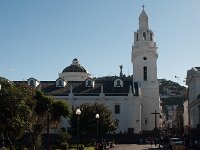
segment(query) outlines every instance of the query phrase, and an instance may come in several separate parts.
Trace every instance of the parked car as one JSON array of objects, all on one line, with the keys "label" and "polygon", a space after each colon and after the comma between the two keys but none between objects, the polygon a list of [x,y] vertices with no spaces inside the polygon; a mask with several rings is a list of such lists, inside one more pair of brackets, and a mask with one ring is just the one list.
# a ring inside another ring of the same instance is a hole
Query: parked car
[{"label": "parked car", "polygon": [[172,149],[175,150],[185,150],[185,146],[183,141],[179,140],[177,140],[173,142],[173,144]]}]

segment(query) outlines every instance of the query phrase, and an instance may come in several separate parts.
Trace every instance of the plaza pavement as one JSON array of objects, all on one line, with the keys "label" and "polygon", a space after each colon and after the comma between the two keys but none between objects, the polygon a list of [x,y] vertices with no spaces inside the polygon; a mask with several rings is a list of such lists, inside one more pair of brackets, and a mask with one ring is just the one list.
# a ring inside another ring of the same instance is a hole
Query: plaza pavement
[{"label": "plaza pavement", "polygon": [[111,150],[159,150],[158,144],[156,148],[155,145],[152,145],[152,146],[149,144],[140,144],[142,145],[134,144],[116,144],[118,145],[114,145],[116,146],[110,149]]}]

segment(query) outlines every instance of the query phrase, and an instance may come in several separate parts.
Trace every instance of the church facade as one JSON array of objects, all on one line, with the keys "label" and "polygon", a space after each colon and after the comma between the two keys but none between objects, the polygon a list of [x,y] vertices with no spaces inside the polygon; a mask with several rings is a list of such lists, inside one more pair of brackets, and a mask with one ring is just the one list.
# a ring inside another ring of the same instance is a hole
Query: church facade
[{"label": "church facade", "polygon": [[[55,81],[39,81],[34,78],[28,78],[28,85],[32,86],[37,87],[43,92],[47,95],[50,95],[54,97],[58,100],[63,100],[68,102],[71,107],[77,107],[82,104],[86,104],[101,103],[107,106],[112,112],[113,119],[118,120],[118,127],[116,133],[123,132],[140,133],[146,131],[152,131],[154,128],[159,126],[159,117],[156,118],[156,113],[160,112],[159,85],[157,78],[157,59],[158,57],[156,44],[153,39],[153,32],[149,29],[148,22],[148,17],[143,7],[143,9],[139,17],[139,28],[134,34],[134,42],[132,46],[132,50],[131,59],[133,66],[133,75],[132,79],[128,78],[117,77],[110,79],[102,78],[92,78],[91,74],[80,64],[79,60],[75,58],[72,62],[72,64],[63,69],[62,73],[60,73],[58,79]],[[61,126],[68,128],[67,120],[63,119]]]}]

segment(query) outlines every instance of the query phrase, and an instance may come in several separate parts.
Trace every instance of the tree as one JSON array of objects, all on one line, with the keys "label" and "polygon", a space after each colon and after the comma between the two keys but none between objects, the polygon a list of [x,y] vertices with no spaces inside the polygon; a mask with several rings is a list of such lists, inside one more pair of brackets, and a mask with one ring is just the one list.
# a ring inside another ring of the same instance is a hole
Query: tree
[{"label": "tree", "polygon": [[[0,94],[0,132],[2,132],[6,138],[10,143],[10,149],[15,149],[13,144],[15,140],[20,138],[27,134],[31,134],[32,140],[32,149],[35,150],[35,145],[39,146],[35,143],[42,133],[42,131],[46,128],[48,124],[55,127],[59,124],[61,117],[66,117],[70,114],[68,106],[66,102],[60,101],[55,100],[51,97],[43,95],[41,92],[37,91],[33,88],[24,84],[16,84],[4,78],[0,78],[0,83],[1,87]],[[49,115],[49,120],[48,118]]]},{"label": "tree", "polygon": [[32,138],[32,149],[39,149],[40,143],[38,144],[37,142],[45,128],[47,128],[47,126],[53,127],[57,127],[58,123],[59,124],[61,117],[68,117],[70,114],[69,108],[67,103],[66,102],[54,100],[52,97],[43,95],[41,92],[37,91],[34,97],[34,99],[36,103],[34,110],[35,112],[35,123],[33,127]]},{"label": "tree", "polygon": [[[96,114],[99,114],[98,125],[99,132],[100,134],[104,134],[110,131],[112,131],[116,130],[117,126],[116,122],[117,121],[112,118],[112,113],[109,108],[102,104],[94,103],[96,104],[83,104],[78,107],[81,109],[80,122],[80,133],[86,133],[90,135],[92,135],[96,134],[97,126],[97,121],[95,117]],[[75,113],[76,112],[76,108],[73,108],[72,113],[70,119],[70,123],[72,130],[77,128],[77,117]],[[73,134],[77,133],[75,129]]]},{"label": "tree", "polygon": [[32,129],[32,125],[33,121],[32,122],[33,114],[32,109],[34,105],[34,103],[32,97],[34,93],[34,89],[31,88],[25,85],[16,85],[14,84],[10,81],[4,78],[0,78],[0,83],[1,87],[0,94],[0,130],[6,138],[8,140],[9,140],[10,149],[14,149],[14,146],[15,140],[19,138]]}]

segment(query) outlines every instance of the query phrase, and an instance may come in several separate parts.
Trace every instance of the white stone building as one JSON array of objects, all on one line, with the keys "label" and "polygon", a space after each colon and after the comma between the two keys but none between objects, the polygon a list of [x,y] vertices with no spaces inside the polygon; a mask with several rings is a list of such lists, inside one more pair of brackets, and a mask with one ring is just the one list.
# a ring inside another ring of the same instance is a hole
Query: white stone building
[{"label": "white stone building", "polygon": [[[133,64],[133,78],[125,78],[117,77],[113,79],[93,79],[90,73],[88,73],[84,67],[82,67],[78,60],[79,59],[74,59],[71,65],[66,67],[59,75],[58,79],[55,81],[39,81],[33,78],[28,79],[28,85],[37,87],[46,94],[54,96],[56,99],[65,100],[69,103],[71,107],[76,107],[82,104],[103,103],[111,109],[113,115],[113,119],[119,119],[118,126],[116,133],[123,132],[139,133],[147,131],[152,131],[155,127],[155,115],[151,113],[159,113],[160,111],[159,84],[157,80],[157,59],[158,57],[156,44],[153,39],[153,32],[149,29],[148,22],[148,17],[146,13],[143,9],[139,17],[139,28],[134,34],[134,42],[132,46],[132,51],[131,60]],[[63,120],[63,127],[69,127],[66,120]],[[156,126],[159,127],[159,117],[157,114]]]},{"label": "white stone building", "polygon": [[183,120],[184,134],[187,135],[189,134],[189,120],[188,107],[188,100],[186,100],[185,102],[184,100],[183,107],[184,107]]},{"label": "white stone building", "polygon": [[194,67],[187,71],[187,75],[186,86],[187,84],[189,89],[188,104],[189,122],[190,129],[196,129],[200,128],[200,67]]}]

